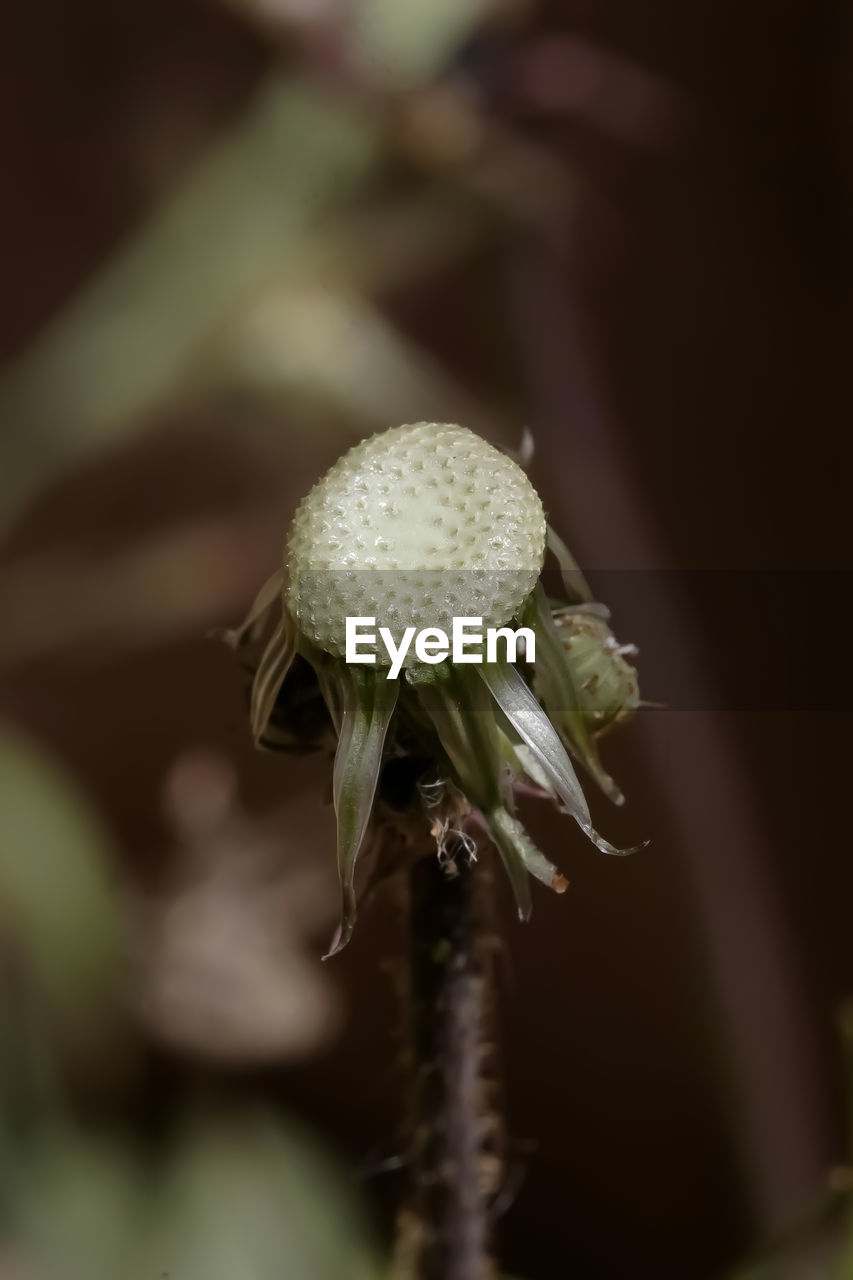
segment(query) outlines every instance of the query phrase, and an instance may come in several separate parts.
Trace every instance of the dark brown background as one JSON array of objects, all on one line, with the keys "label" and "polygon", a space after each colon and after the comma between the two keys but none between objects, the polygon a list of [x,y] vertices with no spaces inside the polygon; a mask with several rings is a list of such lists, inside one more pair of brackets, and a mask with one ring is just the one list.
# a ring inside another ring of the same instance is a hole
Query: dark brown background
[{"label": "dark brown background", "polygon": [[[506,1269],[530,1277],[715,1276],[768,1229],[802,1210],[818,1192],[823,1169],[845,1154],[844,1088],[834,1009],[853,988],[848,743],[851,663],[843,604],[849,571],[849,155],[851,30],[841,2],[588,2],[546,5],[512,41],[469,52],[498,111],[578,165],[592,179],[571,264],[555,264],[541,245],[507,235],[397,300],[392,314],[473,389],[505,395],[509,412],[532,426],[539,450],[531,472],[556,523],[614,609],[620,638],[641,636],[650,668],[644,691],[673,705],[648,711],[606,751],[630,801],[620,815],[595,802],[598,825],[615,842],[652,837],[649,849],[625,863],[603,859],[557,819],[534,811],[530,825],[572,881],[565,899],[538,893],[531,927],[518,928],[507,909],[501,1010],[518,1190],[503,1223]],[[9,0],[0,27],[4,280],[0,335],[6,357],[18,351],[238,108],[274,55],[253,29],[202,1]],[[320,858],[331,858],[331,825],[316,765],[255,756],[246,737],[240,681],[230,654],[188,636],[133,657],[40,665],[6,686],[5,705],[53,744],[101,805],[139,863],[163,845],[156,798],[166,766],[188,743],[219,744],[238,762],[246,800],[260,808],[290,794]],[[203,419],[176,418],[111,460],[68,477],[23,518],[16,546],[83,537],[97,544],[201,512],[252,506],[252,491],[229,450],[227,420],[208,439]],[[335,974],[352,995],[348,1032],[320,1061],[281,1073],[273,1087],[357,1167],[394,1148],[393,996],[382,962],[394,945],[391,905],[367,915]],[[628,146],[564,115],[541,119],[519,109],[507,84],[521,46],[557,29],[584,33],[669,79],[683,91],[688,118],[666,146]],[[328,440],[295,452],[281,516],[337,451]],[[381,1179],[366,1184],[382,1216],[395,1190]],[[777,702],[763,673],[762,654],[783,681]],[[759,1098],[767,1109],[753,1124],[741,1111]],[[737,683],[742,657],[754,675]]]}]

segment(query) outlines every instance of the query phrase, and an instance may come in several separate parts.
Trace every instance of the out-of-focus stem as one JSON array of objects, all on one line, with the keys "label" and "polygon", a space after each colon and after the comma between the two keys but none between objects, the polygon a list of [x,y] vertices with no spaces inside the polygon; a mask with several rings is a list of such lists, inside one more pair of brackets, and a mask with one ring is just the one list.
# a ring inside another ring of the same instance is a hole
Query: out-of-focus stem
[{"label": "out-of-focus stem", "polygon": [[417,1280],[492,1280],[495,1274],[490,1254],[490,1207],[500,1176],[500,1126],[495,1106],[497,1088],[489,1030],[491,972],[486,942],[484,898],[488,888],[483,868],[458,862],[452,871],[433,856],[417,861],[410,876],[410,979],[413,1104],[413,1209],[417,1224],[411,1276]]}]

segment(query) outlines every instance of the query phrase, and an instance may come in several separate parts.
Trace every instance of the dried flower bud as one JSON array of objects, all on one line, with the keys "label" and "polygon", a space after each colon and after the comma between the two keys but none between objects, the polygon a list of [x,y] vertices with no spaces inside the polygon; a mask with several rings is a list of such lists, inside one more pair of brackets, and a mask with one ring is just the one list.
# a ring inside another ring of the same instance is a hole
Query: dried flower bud
[{"label": "dried flower bud", "polygon": [[589,732],[597,736],[630,719],[639,707],[638,673],[624,655],[636,653],[634,646],[620,646],[606,621],[597,615],[574,610],[556,614],[555,618],[571,672],[583,721]]}]

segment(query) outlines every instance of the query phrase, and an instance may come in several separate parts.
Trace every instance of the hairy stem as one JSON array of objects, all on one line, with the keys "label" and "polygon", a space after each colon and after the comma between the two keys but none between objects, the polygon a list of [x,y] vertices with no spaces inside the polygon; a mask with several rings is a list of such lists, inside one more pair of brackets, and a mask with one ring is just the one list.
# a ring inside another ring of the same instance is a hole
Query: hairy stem
[{"label": "hairy stem", "polygon": [[484,869],[463,859],[444,865],[434,856],[419,860],[412,869],[410,885],[410,977],[413,1092],[413,1214],[416,1234],[410,1273],[417,1280],[492,1280],[495,1274],[490,1254],[491,1208],[501,1175],[499,1119],[495,1111],[497,1085],[489,1026],[491,1007],[491,972],[485,925],[487,883]]}]

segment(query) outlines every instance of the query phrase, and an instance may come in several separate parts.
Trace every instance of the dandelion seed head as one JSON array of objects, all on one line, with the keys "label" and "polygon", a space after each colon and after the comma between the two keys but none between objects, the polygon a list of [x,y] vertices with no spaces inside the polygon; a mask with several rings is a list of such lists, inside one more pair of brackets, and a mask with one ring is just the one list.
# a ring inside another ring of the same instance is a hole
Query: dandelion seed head
[{"label": "dandelion seed head", "polygon": [[[517,463],[468,429],[451,424],[421,422],[387,430],[356,445],[338,460],[302,502],[293,521],[285,551],[287,605],[301,630],[319,647],[340,657],[345,651],[345,617],[375,615],[377,627],[393,623],[451,630],[453,616],[482,616],[484,627],[505,625],[516,613],[534,587],[544,560],[546,525],[541,500]],[[408,602],[405,618],[390,602],[401,595]],[[353,570],[366,589],[357,595],[351,582]]]}]

